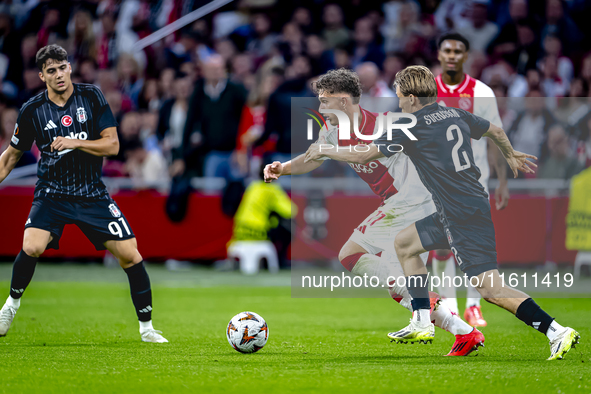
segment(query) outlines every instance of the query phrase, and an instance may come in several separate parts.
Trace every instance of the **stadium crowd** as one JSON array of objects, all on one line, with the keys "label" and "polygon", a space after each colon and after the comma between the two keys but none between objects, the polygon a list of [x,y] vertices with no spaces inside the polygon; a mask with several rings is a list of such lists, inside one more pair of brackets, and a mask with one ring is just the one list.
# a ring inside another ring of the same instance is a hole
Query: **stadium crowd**
[{"label": "stadium crowd", "polygon": [[[0,3],[0,113],[1,119],[0,150],[8,146],[20,106],[46,87],[39,78],[34,56],[39,48],[52,42],[62,45],[70,55],[73,82],[99,85],[119,123],[120,153],[105,163],[104,172],[106,176],[128,176],[141,182],[188,176],[223,177],[231,181],[258,174],[260,163],[268,157],[287,161],[293,152],[290,125],[290,98],[312,96],[310,80],[332,68],[354,68],[360,75],[365,97],[395,97],[392,86],[395,74],[407,65],[420,64],[430,67],[436,76],[442,71],[437,60],[436,36],[451,29],[469,37],[471,51],[463,70],[491,86],[498,97],[530,98],[526,100],[499,99],[499,107],[505,128],[516,149],[539,156],[541,165],[536,177],[569,178],[591,163],[591,38],[582,32],[591,15],[591,2],[583,0],[379,0],[319,1],[237,0],[144,49],[137,50],[137,41],[208,2],[197,0],[53,1],[17,0]],[[34,162],[37,152],[32,152],[20,165]]]}]

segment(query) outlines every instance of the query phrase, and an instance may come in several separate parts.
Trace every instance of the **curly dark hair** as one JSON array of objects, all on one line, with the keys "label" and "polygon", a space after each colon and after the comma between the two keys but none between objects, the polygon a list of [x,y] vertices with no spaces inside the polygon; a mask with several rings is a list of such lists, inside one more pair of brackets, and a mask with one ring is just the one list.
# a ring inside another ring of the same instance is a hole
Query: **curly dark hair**
[{"label": "curly dark hair", "polygon": [[47,61],[47,60],[51,59],[60,62],[67,60],[68,56],[67,52],[64,48],[60,46],[55,44],[51,44],[44,47],[39,50],[36,55],[36,64],[39,70],[43,72],[43,67]]},{"label": "curly dark hair", "polygon": [[353,71],[345,68],[341,68],[336,70],[331,70],[321,76],[313,85],[314,93],[318,95],[324,92],[331,94],[336,94],[341,93],[351,95],[353,104],[358,104],[362,93],[362,87],[358,75]]}]

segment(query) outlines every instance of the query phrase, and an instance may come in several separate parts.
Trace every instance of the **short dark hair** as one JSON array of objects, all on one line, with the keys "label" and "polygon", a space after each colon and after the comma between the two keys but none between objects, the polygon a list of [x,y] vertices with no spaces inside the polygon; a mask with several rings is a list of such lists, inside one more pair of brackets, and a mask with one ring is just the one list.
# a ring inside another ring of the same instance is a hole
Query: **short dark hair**
[{"label": "short dark hair", "polygon": [[39,70],[43,72],[43,67],[47,61],[47,60],[52,59],[61,62],[68,59],[68,55],[66,50],[62,47],[56,44],[52,44],[44,47],[39,50],[36,55],[36,64]]},{"label": "short dark hair", "polygon": [[466,47],[466,51],[470,51],[470,46],[469,42],[466,37],[456,32],[450,31],[452,32],[449,32],[445,33],[439,37],[437,46],[439,50],[440,49],[442,44],[445,40],[455,40],[464,43],[465,47]]},{"label": "short dark hair", "polygon": [[362,93],[362,87],[358,75],[353,71],[345,68],[341,68],[336,70],[331,70],[321,76],[314,84],[314,93],[318,95],[324,92],[331,94],[345,93],[351,95],[353,104],[358,104]]}]

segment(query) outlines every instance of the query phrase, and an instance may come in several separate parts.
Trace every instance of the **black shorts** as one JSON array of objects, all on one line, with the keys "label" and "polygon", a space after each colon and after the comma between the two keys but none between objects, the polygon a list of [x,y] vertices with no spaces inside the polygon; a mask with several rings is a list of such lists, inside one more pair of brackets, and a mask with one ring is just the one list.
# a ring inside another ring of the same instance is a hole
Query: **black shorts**
[{"label": "black shorts", "polygon": [[438,249],[451,249],[461,270],[470,277],[478,275],[489,270],[498,269],[494,226],[489,212],[485,213],[478,211],[466,220],[456,221],[445,218],[441,219],[437,212],[415,223],[423,248],[428,251]]},{"label": "black shorts", "polygon": [[45,197],[36,197],[33,202],[25,228],[37,228],[49,231],[53,238],[47,247],[49,249],[59,249],[59,243],[65,224],[75,224],[86,236],[90,240],[97,250],[105,250],[104,242],[111,240],[123,240],[130,239],[135,237],[129,224],[117,205],[112,199],[106,200],[98,200],[85,202],[53,199]]}]

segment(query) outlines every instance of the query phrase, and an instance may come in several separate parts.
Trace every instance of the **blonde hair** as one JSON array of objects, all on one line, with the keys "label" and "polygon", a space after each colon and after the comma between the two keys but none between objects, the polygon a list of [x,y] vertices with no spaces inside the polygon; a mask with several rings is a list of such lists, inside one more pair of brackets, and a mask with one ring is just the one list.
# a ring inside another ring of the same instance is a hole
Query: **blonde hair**
[{"label": "blonde hair", "polygon": [[426,66],[410,66],[398,72],[395,77],[394,88],[398,87],[403,96],[408,96],[411,94],[418,98],[420,103],[423,105],[427,105],[436,101],[437,95],[437,85],[434,77],[431,71]]}]

